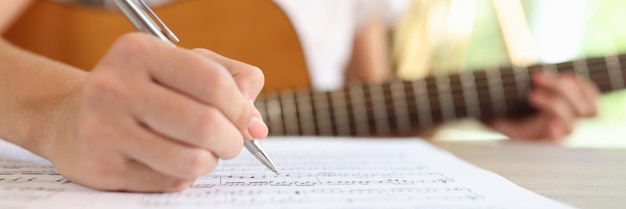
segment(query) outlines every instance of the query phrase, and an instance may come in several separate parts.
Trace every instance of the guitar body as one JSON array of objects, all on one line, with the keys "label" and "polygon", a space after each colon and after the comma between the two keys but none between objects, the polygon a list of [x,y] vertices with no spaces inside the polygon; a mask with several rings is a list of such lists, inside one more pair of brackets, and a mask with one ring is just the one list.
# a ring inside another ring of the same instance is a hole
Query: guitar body
[{"label": "guitar body", "polygon": [[[182,0],[154,9],[161,18],[176,34],[182,41],[177,45],[188,48],[207,48],[228,57],[260,67],[266,75],[266,85],[263,91],[274,91],[284,88],[306,87],[310,85],[305,60],[299,39],[289,19],[281,9],[271,0]],[[121,13],[100,8],[93,8],[81,5],[65,4],[49,1],[40,0],[35,2],[4,36],[7,40],[23,48],[82,69],[91,69],[106,52],[115,39],[124,33],[136,31],[129,22]]]}]

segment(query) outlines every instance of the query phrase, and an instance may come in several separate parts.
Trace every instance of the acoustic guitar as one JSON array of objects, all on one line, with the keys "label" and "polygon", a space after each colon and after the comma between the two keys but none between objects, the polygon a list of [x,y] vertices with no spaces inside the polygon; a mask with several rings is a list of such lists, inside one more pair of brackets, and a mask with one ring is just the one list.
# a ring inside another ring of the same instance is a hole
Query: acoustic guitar
[{"label": "acoustic guitar", "polygon": [[[501,115],[522,115],[531,113],[533,109],[527,104],[527,93],[531,87],[530,78],[531,73],[538,70],[559,71],[571,71],[587,77],[597,84],[602,92],[625,88],[625,55],[584,59],[566,63],[520,67],[511,67],[465,72],[458,74],[432,76],[422,80],[408,81],[395,80],[381,84],[353,83],[338,91],[317,92],[310,89],[303,52],[294,29],[286,15],[270,0],[184,0],[155,9],[159,15],[182,40],[181,46],[208,48],[229,57],[259,66],[266,74],[266,87],[256,103],[270,128],[270,135],[327,135],[358,136],[396,134],[410,134],[415,127],[429,127],[441,122],[464,117],[485,117]],[[84,69],[90,69],[119,35],[135,30],[119,12],[76,5],[61,4],[50,1],[36,1],[4,36],[15,44],[30,50]]]}]

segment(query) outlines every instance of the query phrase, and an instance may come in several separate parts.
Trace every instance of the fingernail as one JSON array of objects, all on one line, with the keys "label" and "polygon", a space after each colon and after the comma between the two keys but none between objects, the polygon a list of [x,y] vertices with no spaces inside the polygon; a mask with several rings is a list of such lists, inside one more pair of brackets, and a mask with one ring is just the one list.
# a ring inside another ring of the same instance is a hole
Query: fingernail
[{"label": "fingernail", "polygon": [[268,134],[269,131],[267,126],[260,118],[256,117],[252,117],[252,119],[249,124],[248,130],[251,136],[257,139],[259,139],[266,138]]}]

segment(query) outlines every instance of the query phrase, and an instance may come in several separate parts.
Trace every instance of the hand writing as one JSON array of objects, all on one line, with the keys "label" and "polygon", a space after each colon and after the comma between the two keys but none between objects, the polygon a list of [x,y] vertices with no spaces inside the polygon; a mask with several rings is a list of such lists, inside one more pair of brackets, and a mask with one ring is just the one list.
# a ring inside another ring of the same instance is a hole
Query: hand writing
[{"label": "hand writing", "polygon": [[267,128],[252,103],[263,86],[263,74],[259,69],[221,56],[207,50],[190,50],[174,47],[150,35],[136,33],[122,36],[98,64],[79,90],[66,101],[67,109],[58,128],[61,132],[49,145],[46,157],[53,162],[62,175],[73,181],[96,189],[134,191],[181,191],[199,176],[213,170],[220,158],[227,159],[235,157],[241,150],[244,139],[263,138],[267,135]]}]

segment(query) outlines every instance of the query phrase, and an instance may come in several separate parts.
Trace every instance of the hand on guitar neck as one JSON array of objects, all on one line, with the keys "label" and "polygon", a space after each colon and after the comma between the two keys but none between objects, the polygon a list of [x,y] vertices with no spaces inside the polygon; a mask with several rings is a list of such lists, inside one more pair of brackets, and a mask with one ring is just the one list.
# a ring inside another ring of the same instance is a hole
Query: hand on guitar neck
[{"label": "hand on guitar neck", "polygon": [[597,87],[586,79],[572,73],[554,74],[547,72],[537,72],[532,75],[532,81],[535,87],[528,96],[529,104],[537,110],[535,113],[522,117],[495,117],[483,120],[496,130],[514,139],[546,139],[557,140],[562,139],[567,136],[572,132],[577,119],[583,117],[591,117],[596,115],[598,110],[597,102],[598,92]]}]

